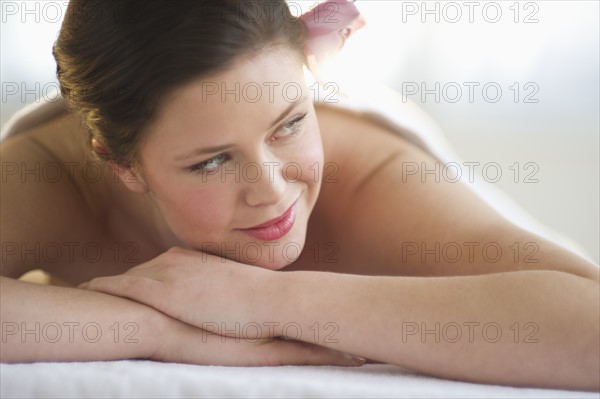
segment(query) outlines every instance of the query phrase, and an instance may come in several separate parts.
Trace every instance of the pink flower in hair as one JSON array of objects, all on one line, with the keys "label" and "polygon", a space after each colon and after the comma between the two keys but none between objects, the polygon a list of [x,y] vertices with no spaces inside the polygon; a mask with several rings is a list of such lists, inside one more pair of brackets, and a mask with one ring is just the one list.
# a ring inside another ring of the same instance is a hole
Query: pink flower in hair
[{"label": "pink flower in hair", "polygon": [[355,31],[363,27],[366,23],[365,19],[360,14],[353,2],[346,0],[327,0],[299,17],[307,25],[309,33],[305,49],[309,68],[313,73],[318,74],[321,65],[334,56],[340,51],[348,37]]}]

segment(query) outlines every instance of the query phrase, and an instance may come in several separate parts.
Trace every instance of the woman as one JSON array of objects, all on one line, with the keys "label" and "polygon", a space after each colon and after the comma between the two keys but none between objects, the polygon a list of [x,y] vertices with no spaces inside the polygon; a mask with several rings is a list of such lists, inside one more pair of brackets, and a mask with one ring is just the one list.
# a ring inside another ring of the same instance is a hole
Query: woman
[{"label": "woman", "polygon": [[[27,170],[47,170],[57,164],[69,178],[6,179],[2,192],[2,245],[19,256],[2,256],[2,362],[146,358],[170,362],[228,365],[318,364],[361,365],[365,359],[394,364],[439,377],[485,383],[595,390],[600,389],[599,372],[598,267],[554,244],[509,223],[465,187],[451,182],[405,178],[402,168],[410,163],[431,169],[436,161],[430,154],[371,121],[330,106],[313,104],[302,65],[317,67],[319,59],[305,53],[320,30],[307,19],[292,18],[285,1],[197,1],[181,3],[72,0],[54,50],[63,97],[74,111],[2,143],[2,158]],[[31,285],[14,279],[37,267],[67,282],[71,287]],[[458,242],[467,250],[450,262],[440,260],[440,250]],[[487,243],[506,256],[492,257],[481,248]],[[346,10],[348,3],[328,2],[334,12]],[[535,243],[535,263],[530,257],[525,244]],[[332,14],[308,16],[325,23]],[[359,24],[342,31],[342,39]]]}]

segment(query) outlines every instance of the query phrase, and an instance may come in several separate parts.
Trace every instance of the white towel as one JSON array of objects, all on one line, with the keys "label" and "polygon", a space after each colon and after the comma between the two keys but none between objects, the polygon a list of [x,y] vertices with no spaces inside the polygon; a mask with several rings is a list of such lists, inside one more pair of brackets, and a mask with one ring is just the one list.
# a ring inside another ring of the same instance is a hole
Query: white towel
[{"label": "white towel", "polygon": [[43,363],[10,365],[0,364],[1,387],[0,394],[2,398],[34,397],[45,398],[97,398],[101,397],[122,398],[235,398],[266,398],[271,397],[286,398],[508,398],[599,398],[599,393],[561,390],[525,388],[479,384],[440,379],[417,374],[393,365],[369,364],[354,368],[331,366],[230,367],[185,365],[133,360],[123,361],[74,363]]}]

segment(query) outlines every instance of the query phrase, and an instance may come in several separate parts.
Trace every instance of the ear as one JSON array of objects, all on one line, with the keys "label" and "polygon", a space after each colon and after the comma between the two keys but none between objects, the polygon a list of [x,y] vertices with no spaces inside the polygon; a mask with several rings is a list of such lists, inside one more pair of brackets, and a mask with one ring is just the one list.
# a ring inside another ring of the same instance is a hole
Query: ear
[{"label": "ear", "polygon": [[[147,193],[149,190],[146,184],[138,164],[133,164],[130,166],[123,166],[114,161],[108,161],[108,165],[114,176],[119,178],[128,189],[133,192],[140,193]],[[109,152],[105,146],[100,141],[93,137],[92,144],[95,152],[99,154],[108,154]]]},{"label": "ear", "polygon": [[142,194],[150,191],[147,186],[140,168],[137,163],[127,167],[120,165],[113,161],[109,161],[109,166],[114,175],[118,177],[121,181],[130,191]]}]

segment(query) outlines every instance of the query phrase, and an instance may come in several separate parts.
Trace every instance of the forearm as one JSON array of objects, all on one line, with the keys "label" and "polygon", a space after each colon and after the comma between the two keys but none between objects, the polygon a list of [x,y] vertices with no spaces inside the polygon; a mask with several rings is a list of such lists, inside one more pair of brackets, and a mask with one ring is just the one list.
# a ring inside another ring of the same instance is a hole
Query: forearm
[{"label": "forearm", "polygon": [[453,277],[380,277],[299,271],[275,274],[281,287],[280,296],[271,300],[275,307],[274,313],[282,323],[299,323],[302,335],[298,337],[293,328],[287,333],[307,342],[315,342],[315,330],[320,330],[319,344],[347,352],[444,378],[486,383],[594,390],[600,389],[599,306],[599,288],[597,282],[562,272],[532,271]]},{"label": "forearm", "polygon": [[74,361],[109,360],[136,358],[146,358],[152,355],[159,339],[158,328],[163,323],[161,314],[148,306],[126,299],[92,291],[28,283],[0,276],[1,316],[2,336],[0,358],[1,362]]}]

